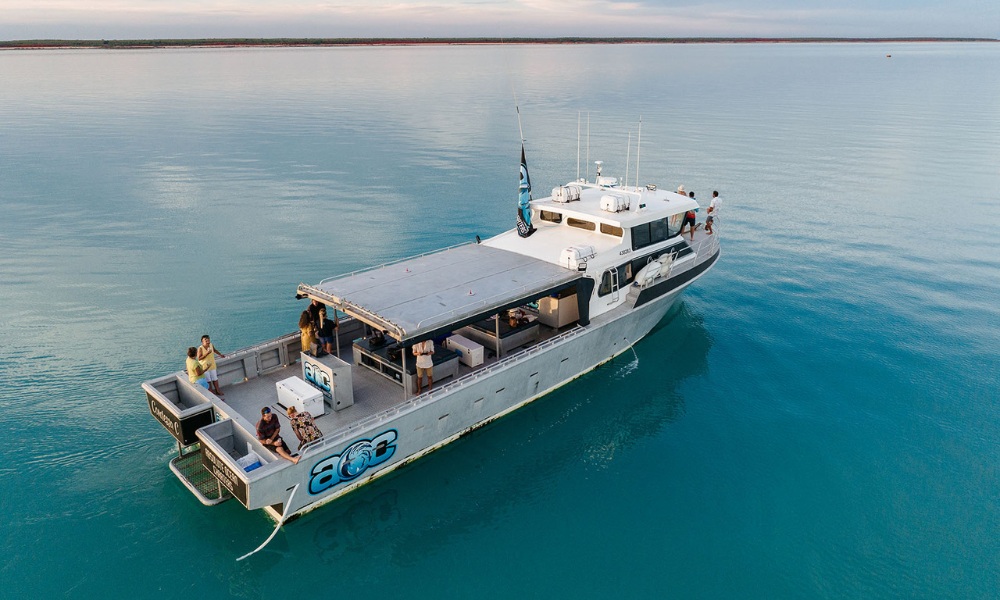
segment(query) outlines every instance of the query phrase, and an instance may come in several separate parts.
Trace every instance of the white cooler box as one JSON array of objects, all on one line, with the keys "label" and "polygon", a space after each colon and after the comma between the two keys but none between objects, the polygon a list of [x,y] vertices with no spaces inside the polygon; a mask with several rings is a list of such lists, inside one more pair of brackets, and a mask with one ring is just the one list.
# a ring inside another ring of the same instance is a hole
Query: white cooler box
[{"label": "white cooler box", "polygon": [[325,413],[322,392],[307,383],[299,377],[292,377],[276,382],[277,394],[279,403],[285,407],[294,406],[300,412],[308,412],[314,417],[319,417]]},{"label": "white cooler box", "polygon": [[454,334],[446,339],[445,344],[446,348],[459,353],[459,361],[468,366],[473,367],[483,364],[484,358],[484,349],[482,345],[463,336]]}]

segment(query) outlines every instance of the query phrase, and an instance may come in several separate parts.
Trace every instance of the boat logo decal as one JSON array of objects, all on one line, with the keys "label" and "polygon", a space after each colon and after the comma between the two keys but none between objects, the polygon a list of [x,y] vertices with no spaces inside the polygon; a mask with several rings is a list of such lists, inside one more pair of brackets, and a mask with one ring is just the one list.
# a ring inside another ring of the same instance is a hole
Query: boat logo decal
[{"label": "boat logo decal", "polygon": [[332,389],[331,374],[323,370],[321,366],[307,360],[303,362],[305,379],[326,394],[329,395]]},{"label": "boat logo decal", "polygon": [[317,463],[312,469],[309,484],[309,494],[319,494],[339,483],[356,479],[369,468],[385,462],[394,455],[398,435],[396,430],[390,429],[370,439],[362,439],[351,444],[339,454],[330,456]]}]

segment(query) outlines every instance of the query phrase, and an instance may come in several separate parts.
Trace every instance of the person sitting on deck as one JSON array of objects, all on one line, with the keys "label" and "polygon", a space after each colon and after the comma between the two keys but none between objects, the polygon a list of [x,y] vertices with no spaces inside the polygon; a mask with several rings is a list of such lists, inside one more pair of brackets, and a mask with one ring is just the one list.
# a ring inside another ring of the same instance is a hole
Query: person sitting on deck
[{"label": "person sitting on deck", "polygon": [[516,328],[520,325],[528,323],[527,315],[523,309],[519,308],[516,308],[508,310],[508,323],[511,328]]},{"label": "person sitting on deck", "polygon": [[300,447],[305,444],[320,438],[324,435],[315,424],[314,419],[308,411],[298,412],[295,406],[289,406],[287,409],[287,414],[293,431],[300,442]]},{"label": "person sitting on deck", "polygon": [[262,417],[258,422],[256,426],[257,435],[261,444],[277,453],[279,456],[297,464],[300,457],[293,457],[289,451],[287,446],[280,436],[280,424],[277,418],[271,411],[269,407],[265,406],[261,410]]}]

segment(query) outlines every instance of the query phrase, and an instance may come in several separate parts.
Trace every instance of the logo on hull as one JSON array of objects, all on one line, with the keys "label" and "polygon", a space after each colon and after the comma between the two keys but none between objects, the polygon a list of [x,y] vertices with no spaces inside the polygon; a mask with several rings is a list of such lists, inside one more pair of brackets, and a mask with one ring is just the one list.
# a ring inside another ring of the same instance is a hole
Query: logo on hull
[{"label": "logo on hull", "polygon": [[370,439],[364,439],[352,443],[339,454],[325,458],[313,467],[309,483],[309,494],[319,494],[340,483],[356,479],[371,467],[384,463],[393,456],[396,448],[395,442],[398,437],[396,430],[388,430]]}]

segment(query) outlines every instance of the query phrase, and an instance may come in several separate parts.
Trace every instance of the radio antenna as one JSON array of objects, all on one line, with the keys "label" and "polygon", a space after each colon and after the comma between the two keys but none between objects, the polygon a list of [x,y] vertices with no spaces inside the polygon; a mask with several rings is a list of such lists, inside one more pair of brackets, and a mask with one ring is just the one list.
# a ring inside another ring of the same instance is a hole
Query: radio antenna
[{"label": "radio antenna", "polygon": [[577,172],[576,177],[579,182],[580,168],[580,149],[581,121],[581,111],[578,111],[578,120],[577,143]]},{"label": "radio antenna", "polygon": [[631,137],[631,133],[629,130],[628,135],[627,154],[626,165],[626,169],[624,186],[627,191],[628,185],[628,174],[630,163],[630,153]]},{"label": "radio antenna", "polygon": [[637,149],[636,179],[635,181],[637,190],[640,184],[639,175],[640,149],[641,151],[641,129],[642,119],[640,114],[638,130]]},{"label": "radio antenna", "polygon": [[[515,108],[518,122],[520,139],[522,147],[525,141],[519,109],[519,105],[514,84],[514,79],[509,65],[506,59],[506,53],[504,53],[504,61],[508,74],[508,80],[510,81],[512,94],[515,104]],[[500,39],[501,46],[505,48],[505,43],[502,37]]]}]

